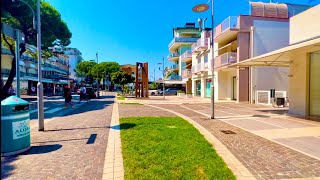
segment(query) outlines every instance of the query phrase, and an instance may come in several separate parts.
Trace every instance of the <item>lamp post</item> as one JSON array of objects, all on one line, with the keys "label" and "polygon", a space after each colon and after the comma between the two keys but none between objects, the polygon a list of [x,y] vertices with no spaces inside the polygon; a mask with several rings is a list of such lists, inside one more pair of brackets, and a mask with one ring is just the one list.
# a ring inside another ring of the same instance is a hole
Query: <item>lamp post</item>
[{"label": "lamp post", "polygon": [[[98,72],[98,68],[97,70],[97,98],[99,98],[99,82],[98,75],[99,75]],[[98,53],[97,51],[96,55],[97,65],[98,63]]]},{"label": "lamp post", "polygon": [[[211,66],[212,73],[212,77],[211,84],[212,88],[211,97],[211,107],[212,105],[211,112],[211,119],[213,119],[215,118],[214,107],[214,101],[215,97],[214,88],[214,63],[215,65],[214,58],[214,0],[211,0],[211,19],[212,26],[211,37],[211,44],[210,42],[212,53],[212,68]],[[209,9],[209,5],[208,4],[210,1],[210,0],[209,0],[207,4],[198,4],[191,9],[195,12],[204,12],[208,10]]]},{"label": "lamp post", "polygon": [[40,131],[44,131],[44,118],[43,99],[43,87],[42,80],[41,61],[41,28],[40,9],[40,0],[37,0],[37,41],[38,59],[38,82],[37,87],[38,91],[37,96],[38,94],[38,115],[39,125],[38,130]]},{"label": "lamp post", "polygon": [[[158,63],[158,65],[162,65],[161,64],[163,65],[162,73],[163,71],[163,97],[165,100],[165,85],[164,80],[165,82],[165,77],[164,64],[164,56],[163,58],[163,62],[161,63]],[[160,66],[159,69],[160,71]]]}]

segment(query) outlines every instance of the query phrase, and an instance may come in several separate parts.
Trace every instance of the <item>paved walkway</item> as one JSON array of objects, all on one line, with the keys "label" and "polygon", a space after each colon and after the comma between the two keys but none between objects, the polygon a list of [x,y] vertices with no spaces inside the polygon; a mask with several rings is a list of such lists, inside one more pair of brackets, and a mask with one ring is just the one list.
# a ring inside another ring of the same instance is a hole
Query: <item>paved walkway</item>
[{"label": "paved walkway", "polygon": [[[199,124],[204,127],[222,143],[255,177],[257,179],[287,179],[304,178],[315,179],[320,177],[320,162],[318,159],[314,158],[261,137],[225,122],[221,120],[212,120],[204,113],[198,113],[187,108],[182,105],[171,105],[157,104],[153,106],[176,112],[188,117]],[[204,107],[198,107],[198,110],[204,110]],[[233,113],[232,108],[226,111]],[[274,114],[276,117],[278,114]]]},{"label": "paved walkway", "polygon": [[110,96],[102,99],[93,100],[88,104],[70,112],[66,116],[57,118],[45,124],[45,132],[38,132],[36,128],[31,129],[31,136],[32,148],[27,152],[21,155],[6,157],[1,157],[1,179],[102,179],[106,149],[108,141],[108,137],[112,111],[114,97]]}]

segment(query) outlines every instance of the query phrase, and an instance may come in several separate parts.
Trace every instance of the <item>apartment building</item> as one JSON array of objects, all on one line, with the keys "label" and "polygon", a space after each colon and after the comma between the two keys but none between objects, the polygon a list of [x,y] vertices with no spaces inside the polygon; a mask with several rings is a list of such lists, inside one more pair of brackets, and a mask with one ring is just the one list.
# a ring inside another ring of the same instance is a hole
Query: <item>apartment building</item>
[{"label": "apartment building", "polygon": [[256,103],[271,103],[267,93],[272,89],[276,89],[276,96],[281,97],[288,97],[289,68],[285,67],[275,67],[271,68],[261,67],[251,67],[231,68],[230,65],[286,46],[289,44],[289,18],[311,7],[308,6],[285,4],[266,3],[256,2],[251,2],[249,15],[232,16],[227,18],[214,29],[214,35],[215,51],[213,54],[210,50],[198,52],[195,48],[192,52],[197,56],[193,56],[194,67],[193,74],[193,91],[195,96],[207,97],[211,97],[211,63],[211,59],[212,53],[215,57],[214,66],[215,72],[214,76],[215,82],[215,100],[232,100]]},{"label": "apartment building", "polygon": [[186,90],[186,92],[192,92],[191,70],[192,66],[192,57],[191,48],[192,44],[196,42],[201,36],[201,30],[195,27],[195,23],[186,23],[184,27],[177,27],[173,29],[173,39],[170,43],[168,47],[171,54],[166,58],[174,64],[166,68],[166,73],[165,84],[181,84]]},{"label": "apartment building", "polygon": [[69,63],[70,67],[70,78],[74,80],[79,81],[81,80],[79,76],[75,71],[78,64],[83,61],[82,54],[77,48],[71,48],[69,47],[64,50],[64,53],[68,58]]},{"label": "apartment building", "polygon": [[320,23],[315,23],[320,16],[320,5],[318,5],[290,18],[290,38],[289,45],[271,52],[243,61],[237,63],[232,66],[237,67],[243,67],[272,66],[267,68],[286,66],[290,68],[289,75],[289,113],[298,115],[307,116],[320,117],[320,70]]}]

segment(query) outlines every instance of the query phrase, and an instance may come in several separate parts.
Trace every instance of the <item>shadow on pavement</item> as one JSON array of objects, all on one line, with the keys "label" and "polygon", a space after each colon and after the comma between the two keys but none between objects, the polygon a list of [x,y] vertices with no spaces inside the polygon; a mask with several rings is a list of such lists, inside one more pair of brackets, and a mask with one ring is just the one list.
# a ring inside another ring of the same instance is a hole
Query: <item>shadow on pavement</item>
[{"label": "shadow on pavement", "polygon": [[288,113],[288,109],[273,109],[271,110],[256,110],[258,111],[267,113],[276,114],[283,115],[287,115]]},{"label": "shadow on pavement", "polygon": [[58,140],[52,141],[38,142],[34,142],[31,144],[44,143],[51,143],[62,142],[75,141],[86,140],[89,138],[79,138],[77,139],[70,139]]},{"label": "shadow on pavement", "polygon": [[15,166],[11,164],[13,162],[18,159],[18,156],[8,156],[6,157],[1,157],[1,179],[4,179],[9,177],[12,173],[12,172],[15,168]]},{"label": "shadow on pavement", "polygon": [[103,129],[110,128],[110,126],[103,126],[101,127],[91,127],[77,128],[73,128],[59,129],[45,130],[44,131],[44,132],[48,132],[63,131],[78,130],[83,129]]},{"label": "shadow on pavement", "polygon": [[42,154],[49,153],[57,150],[61,148],[63,146],[59,144],[54,144],[52,145],[47,145],[35,146],[31,146],[30,150],[27,151],[21,154],[21,155],[25,155]]}]

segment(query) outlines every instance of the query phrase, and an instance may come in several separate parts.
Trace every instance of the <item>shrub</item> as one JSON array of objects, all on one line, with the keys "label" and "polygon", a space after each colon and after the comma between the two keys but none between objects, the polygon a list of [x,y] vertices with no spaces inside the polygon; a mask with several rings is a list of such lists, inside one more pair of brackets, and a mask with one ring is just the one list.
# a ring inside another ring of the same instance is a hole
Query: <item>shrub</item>
[{"label": "shrub", "polygon": [[184,91],[180,90],[178,90],[177,93],[186,93]]},{"label": "shrub", "polygon": [[192,95],[194,93],[190,92],[185,93],[187,94],[191,94]]}]

